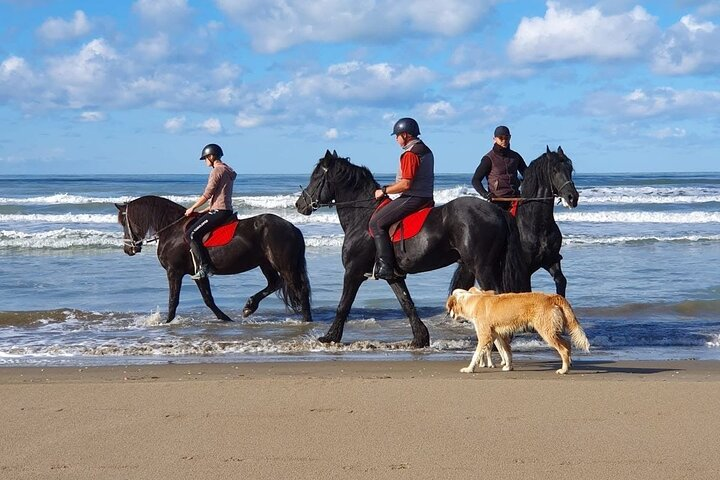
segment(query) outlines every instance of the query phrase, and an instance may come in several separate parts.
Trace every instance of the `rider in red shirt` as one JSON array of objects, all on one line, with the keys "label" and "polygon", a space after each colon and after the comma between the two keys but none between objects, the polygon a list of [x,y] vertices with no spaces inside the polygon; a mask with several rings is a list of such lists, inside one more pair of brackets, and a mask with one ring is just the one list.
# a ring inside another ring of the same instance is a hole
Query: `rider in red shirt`
[{"label": "rider in red shirt", "polygon": [[369,229],[375,241],[377,259],[376,264],[375,277],[390,280],[403,275],[395,273],[395,258],[392,243],[387,229],[393,224],[412,213],[433,204],[434,176],[434,159],[432,151],[418,138],[420,134],[418,123],[413,118],[402,118],[395,123],[392,134],[403,151],[395,183],[383,186],[375,191],[375,198],[380,199],[389,194],[400,194],[400,196],[375,212],[369,220]]}]

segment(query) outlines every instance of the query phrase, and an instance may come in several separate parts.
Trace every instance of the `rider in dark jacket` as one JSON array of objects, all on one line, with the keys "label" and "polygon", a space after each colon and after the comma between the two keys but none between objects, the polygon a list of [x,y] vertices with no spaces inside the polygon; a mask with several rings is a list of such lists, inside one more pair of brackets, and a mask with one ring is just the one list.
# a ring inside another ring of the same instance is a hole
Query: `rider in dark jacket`
[{"label": "rider in dark jacket", "polygon": [[[519,197],[520,192],[520,180],[517,173],[523,174],[527,166],[523,158],[516,152],[510,149],[510,132],[507,126],[498,126],[494,132],[494,142],[493,147],[482,159],[472,179],[472,185],[480,195],[490,201],[496,202],[501,208],[510,209],[512,202],[493,199],[497,198]],[[489,188],[485,189],[482,182],[486,177]]]},{"label": "rider in dark jacket", "polygon": [[432,152],[418,137],[420,133],[418,123],[413,118],[402,118],[395,123],[392,134],[403,151],[395,183],[383,186],[374,193],[375,199],[380,199],[388,194],[401,194],[400,196],[375,212],[370,219],[369,228],[375,240],[377,256],[377,268],[374,275],[378,278],[389,280],[396,278],[394,250],[387,228],[393,224],[410,214],[433,204],[434,176],[434,157]]}]

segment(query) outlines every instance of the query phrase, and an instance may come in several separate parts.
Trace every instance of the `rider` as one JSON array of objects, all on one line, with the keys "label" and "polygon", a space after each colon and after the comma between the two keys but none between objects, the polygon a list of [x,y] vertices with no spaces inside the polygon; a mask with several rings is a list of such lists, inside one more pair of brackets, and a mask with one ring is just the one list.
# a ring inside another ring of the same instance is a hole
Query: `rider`
[{"label": "rider", "polygon": [[[495,202],[504,209],[509,210],[512,205],[511,201],[497,201],[492,199],[497,198],[518,197],[520,184],[518,173],[522,175],[527,167],[523,158],[516,152],[510,149],[510,141],[511,135],[508,127],[501,125],[494,130],[494,143],[492,148],[481,160],[472,179],[472,184],[476,191],[487,200]],[[483,187],[482,180],[487,178],[488,190]]]},{"label": "rider", "polygon": [[213,275],[208,253],[202,242],[203,236],[215,228],[227,222],[233,214],[232,203],[233,183],[237,175],[235,171],[221,160],[223,152],[220,146],[216,144],[208,144],[203,148],[200,159],[205,161],[206,165],[212,169],[209,175],[208,182],[204,192],[193,205],[186,210],[185,216],[190,216],[198,208],[210,200],[210,207],[200,212],[197,219],[193,221],[189,227],[186,235],[189,242],[192,255],[199,264],[195,273],[190,277],[197,280]]},{"label": "rider", "polygon": [[379,199],[390,194],[402,194],[397,198],[374,212],[369,222],[369,229],[374,237],[377,256],[377,268],[375,274],[377,278],[389,280],[396,278],[394,252],[388,229],[392,224],[412,213],[433,204],[434,176],[434,159],[432,151],[418,138],[420,134],[418,123],[413,118],[402,118],[395,123],[392,134],[403,151],[400,157],[400,163],[395,183],[383,186],[374,192],[375,199]]}]

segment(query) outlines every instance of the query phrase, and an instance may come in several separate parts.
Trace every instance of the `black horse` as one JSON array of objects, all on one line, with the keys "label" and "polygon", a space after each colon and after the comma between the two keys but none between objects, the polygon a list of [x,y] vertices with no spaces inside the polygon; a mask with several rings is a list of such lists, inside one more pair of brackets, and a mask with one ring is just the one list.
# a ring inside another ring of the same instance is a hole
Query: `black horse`
[{"label": "black horse", "polygon": [[[285,305],[297,313],[301,313],[304,321],[311,321],[310,300],[311,291],[306,269],[304,237],[298,228],[289,222],[273,214],[264,214],[241,220],[229,244],[208,249],[215,273],[222,275],[238,274],[259,267],[269,283],[266,287],[249,298],[243,309],[243,318],[257,310],[260,301],[277,290]],[[115,204],[119,211],[117,220],[124,228],[124,252],[131,256],[140,252],[146,236],[154,231],[158,243],[157,254],[161,265],[166,269],[169,286],[169,305],[167,323],[175,317],[183,275],[194,273],[194,265],[183,233],[190,219],[183,216],[186,208],[165,198],[154,196],[144,196],[124,204]],[[217,307],[212,295],[208,278],[195,280],[205,303],[215,314],[218,319],[232,321],[229,317]]]},{"label": "black horse", "polygon": [[[530,280],[522,261],[517,229],[509,214],[482,200],[472,197],[463,197],[432,209],[421,231],[415,236],[404,241],[404,249],[395,244],[395,253],[398,265],[405,273],[416,273],[438,269],[459,261],[471,268],[483,288],[504,292],[529,290]],[[342,293],[334,321],[325,336],[318,339],[323,342],[339,342],[342,337],[345,321],[360,286],[372,270],[375,259],[375,244],[368,232],[368,222],[377,204],[372,194],[379,186],[368,169],[351,163],[347,160],[327,151],[312,173],[308,187],[304,189],[296,203],[297,210],[302,214],[308,215],[321,206],[335,206],[345,235],[342,250],[342,259],[345,270]],[[403,279],[395,279],[388,282],[409,319],[413,334],[412,347],[424,347],[429,345],[429,332],[419,317]]]},{"label": "black horse", "polygon": [[[530,163],[525,172],[521,187],[522,193],[517,210],[516,219],[525,263],[531,275],[540,268],[547,270],[554,279],[557,294],[565,296],[567,281],[561,269],[561,258],[560,251],[562,243],[562,234],[554,218],[554,200],[557,196],[568,208],[576,208],[579,196],[572,178],[573,168],[571,159],[566,156],[560,146],[556,153],[547,148],[545,153]],[[475,276],[469,268],[461,264],[456,270],[451,283],[450,291],[456,288],[469,288],[475,283]]]}]

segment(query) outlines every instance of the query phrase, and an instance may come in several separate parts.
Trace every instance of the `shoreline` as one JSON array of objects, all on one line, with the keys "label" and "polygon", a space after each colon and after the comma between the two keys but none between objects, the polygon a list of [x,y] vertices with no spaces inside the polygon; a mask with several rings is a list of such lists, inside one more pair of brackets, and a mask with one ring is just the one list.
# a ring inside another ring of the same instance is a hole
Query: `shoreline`
[{"label": "shoreline", "polygon": [[568,376],[554,374],[559,361],[521,361],[513,372],[485,369],[472,375],[458,372],[469,359],[441,361],[347,361],[145,365],[84,367],[0,367],[0,416],[5,432],[0,438],[0,475],[4,478],[245,478],[456,478],[463,476],[490,478],[716,478],[720,463],[713,449],[720,426],[717,409],[720,394],[720,360],[659,361],[613,361],[575,360]]}]

